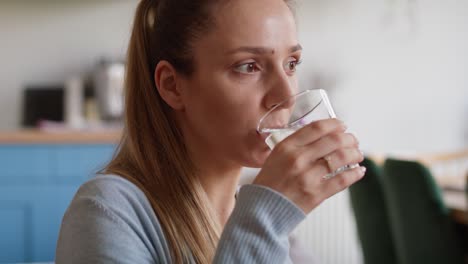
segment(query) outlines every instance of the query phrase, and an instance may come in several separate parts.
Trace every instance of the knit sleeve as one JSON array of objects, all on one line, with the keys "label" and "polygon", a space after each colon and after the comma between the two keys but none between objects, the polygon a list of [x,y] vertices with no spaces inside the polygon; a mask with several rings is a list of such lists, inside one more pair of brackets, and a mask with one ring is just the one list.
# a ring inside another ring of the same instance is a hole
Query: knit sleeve
[{"label": "knit sleeve", "polygon": [[289,248],[288,235],[306,216],[303,211],[288,199],[281,194],[269,188],[257,185],[250,184],[242,187],[238,193],[236,205],[222,233],[213,262],[226,264],[233,263],[269,263],[267,264],[279,263],[283,264],[289,262]]},{"label": "knit sleeve", "polygon": [[171,263],[169,250],[159,223],[143,193],[121,177],[98,177],[81,186],[63,217],[62,223],[57,244],[56,257],[55,263],[79,264],[84,263],[97,263],[101,264],[114,263],[139,263],[143,264],[164,263]]}]

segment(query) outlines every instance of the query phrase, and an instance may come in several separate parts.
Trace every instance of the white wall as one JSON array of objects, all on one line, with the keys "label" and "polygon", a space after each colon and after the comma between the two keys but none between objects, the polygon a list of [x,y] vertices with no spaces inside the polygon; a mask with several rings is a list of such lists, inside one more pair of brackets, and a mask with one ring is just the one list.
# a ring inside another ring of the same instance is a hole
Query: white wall
[{"label": "white wall", "polygon": [[[304,47],[304,62],[300,71],[302,86],[306,88],[323,87],[329,89],[331,99],[339,115],[359,137],[363,150],[370,152],[425,152],[453,150],[468,147],[468,1],[458,0],[437,1],[433,0],[299,0],[298,15],[301,41]],[[26,84],[60,82],[74,74],[87,72],[101,56],[120,57],[125,53],[136,0],[120,1],[54,1],[50,0],[32,1],[0,1],[0,129],[17,129],[20,118],[20,102],[21,90]],[[300,234],[316,254],[319,263],[357,263],[361,262],[347,195],[340,194],[325,203],[310,216],[300,229]],[[256,175],[254,170],[246,173]]]},{"label": "white wall", "polygon": [[365,151],[378,153],[387,152],[395,153],[449,151],[468,147],[468,2],[460,0],[439,1],[435,0],[351,0],[336,0],[318,1],[302,0],[299,10],[299,23],[301,38],[305,48],[305,56],[302,81],[304,85],[316,82],[308,76],[322,76],[321,82],[332,91],[330,95],[338,114],[358,136]]},{"label": "white wall", "polygon": [[41,84],[60,83],[75,74],[82,74],[89,70],[98,60],[101,56],[114,57],[123,57],[126,51],[127,42],[129,37],[132,18],[137,1],[133,0],[119,1],[96,0],[90,1],[54,1],[50,0],[32,1],[22,0],[18,1],[0,1],[0,129],[13,129],[19,126],[21,114],[21,92],[24,86],[31,84]]},{"label": "white wall", "polygon": [[[338,114],[360,138],[364,150],[370,152],[419,152],[448,151],[468,147],[468,2],[460,0],[437,1],[433,0],[329,0],[325,1],[299,0],[298,15],[301,41],[305,49],[305,60],[300,71],[302,87],[324,87],[330,90],[330,95]],[[61,82],[73,74],[87,72],[101,56],[122,57],[125,53],[133,13],[137,0],[115,1],[54,1],[50,0],[32,1],[0,1],[0,129],[13,129],[19,126],[21,103],[21,89],[27,84]]]}]

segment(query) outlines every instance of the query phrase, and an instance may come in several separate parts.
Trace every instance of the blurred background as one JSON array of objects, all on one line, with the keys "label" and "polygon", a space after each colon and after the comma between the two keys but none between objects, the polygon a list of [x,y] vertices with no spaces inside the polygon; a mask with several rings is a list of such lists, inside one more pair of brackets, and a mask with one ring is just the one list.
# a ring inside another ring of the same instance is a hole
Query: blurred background
[{"label": "blurred background", "polygon": [[[310,250],[318,263],[386,263],[441,263],[459,263],[460,249],[467,253],[466,234],[468,219],[466,201],[466,182],[468,164],[468,2],[460,0],[437,1],[433,0],[297,0],[297,13],[300,42],[304,48],[303,63],[298,71],[301,87],[305,89],[322,88],[327,90],[337,114],[358,137],[369,162],[375,165],[374,178],[329,199],[310,215],[296,232],[297,239]],[[125,64],[125,54],[137,0],[37,1],[0,1],[0,183],[0,263],[53,261],[56,240],[61,218],[77,187],[110,159],[120,134],[123,106],[121,97]],[[427,222],[435,223],[422,227],[426,240],[408,231],[416,228],[405,224]],[[246,168],[243,173],[243,182],[249,182],[258,170]],[[434,195],[424,196],[419,188],[426,185]],[[396,183],[403,175],[405,180],[402,187]],[[430,230],[446,230],[433,235]],[[403,161],[402,168],[392,162]],[[372,236],[387,234],[387,239]],[[366,204],[371,200],[380,204]],[[436,257],[426,252],[437,252]],[[402,211],[409,204],[414,206]],[[402,201],[398,197],[410,199]]]}]

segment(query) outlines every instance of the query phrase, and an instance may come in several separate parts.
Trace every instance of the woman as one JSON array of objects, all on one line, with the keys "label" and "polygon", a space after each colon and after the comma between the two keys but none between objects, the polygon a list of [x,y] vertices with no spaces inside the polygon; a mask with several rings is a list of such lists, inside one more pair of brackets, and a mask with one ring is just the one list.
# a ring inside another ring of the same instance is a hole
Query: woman
[{"label": "woman", "polygon": [[[126,84],[126,124],[123,138],[116,155],[101,175],[83,185],[77,193],[63,220],[57,250],[57,263],[288,263],[288,234],[304,219],[305,215],[327,198],[351,185],[364,175],[364,168],[357,168],[343,173],[329,180],[323,180],[322,176],[341,166],[363,161],[354,135],[346,133],[344,123],[335,119],[320,121],[305,127],[283,141],[271,152],[255,129],[259,118],[276,104],[297,91],[295,71],[300,61],[301,47],[298,43],[294,18],[289,1],[279,0],[199,0],[142,0],[137,9],[128,52]],[[253,184],[244,186],[236,193],[240,171],[243,166],[262,168]]]}]

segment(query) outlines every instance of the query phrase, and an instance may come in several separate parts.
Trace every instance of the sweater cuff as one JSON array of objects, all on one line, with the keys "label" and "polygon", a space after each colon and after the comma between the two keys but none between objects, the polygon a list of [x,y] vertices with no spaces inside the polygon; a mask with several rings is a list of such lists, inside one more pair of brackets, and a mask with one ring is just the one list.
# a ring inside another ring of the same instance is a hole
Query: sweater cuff
[{"label": "sweater cuff", "polygon": [[280,235],[289,234],[299,223],[305,219],[306,215],[300,208],[282,194],[272,189],[265,186],[250,184],[242,186],[237,196],[236,208],[235,209],[238,217],[242,218],[243,216],[247,218],[254,216],[265,223],[269,223],[269,226]]}]

